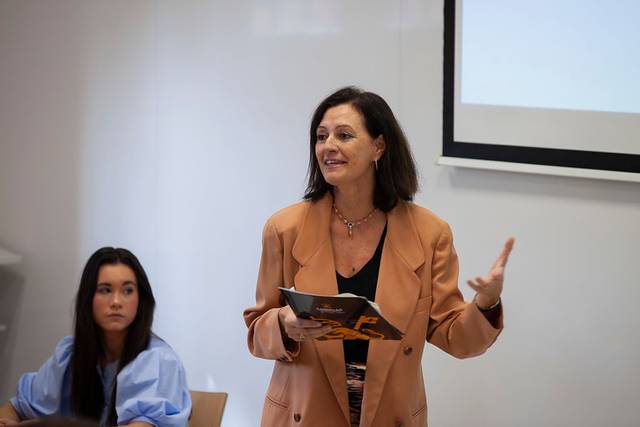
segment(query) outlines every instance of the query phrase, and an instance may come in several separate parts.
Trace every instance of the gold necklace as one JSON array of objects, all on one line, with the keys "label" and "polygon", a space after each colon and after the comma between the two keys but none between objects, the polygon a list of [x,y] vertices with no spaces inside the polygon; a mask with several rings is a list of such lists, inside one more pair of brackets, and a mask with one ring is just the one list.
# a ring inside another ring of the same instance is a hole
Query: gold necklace
[{"label": "gold necklace", "polygon": [[372,216],[377,209],[376,206],[371,210],[368,215],[359,220],[355,221],[351,221],[345,218],[340,211],[339,211],[334,202],[333,207],[335,212],[338,217],[346,226],[348,230],[348,234],[349,238],[353,238],[353,228],[367,222]]}]

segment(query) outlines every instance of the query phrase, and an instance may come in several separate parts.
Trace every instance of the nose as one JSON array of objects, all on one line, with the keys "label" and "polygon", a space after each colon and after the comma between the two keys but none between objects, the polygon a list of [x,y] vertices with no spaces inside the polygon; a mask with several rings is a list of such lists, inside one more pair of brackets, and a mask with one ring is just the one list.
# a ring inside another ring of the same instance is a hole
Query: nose
[{"label": "nose", "polygon": [[332,151],[336,151],[336,142],[337,142],[333,134],[330,134],[325,141],[325,145],[326,149]]},{"label": "nose", "polygon": [[119,292],[114,292],[112,293],[112,297],[110,303],[110,304],[112,308],[117,308],[121,307],[121,296]]}]

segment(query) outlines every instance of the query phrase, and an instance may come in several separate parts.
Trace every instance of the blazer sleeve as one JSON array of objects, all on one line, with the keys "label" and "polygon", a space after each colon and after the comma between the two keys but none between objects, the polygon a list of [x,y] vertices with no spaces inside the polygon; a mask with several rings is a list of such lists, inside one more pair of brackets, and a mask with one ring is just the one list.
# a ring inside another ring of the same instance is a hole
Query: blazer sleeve
[{"label": "blazer sleeve", "polygon": [[262,241],[262,252],[256,289],[256,305],[245,310],[243,314],[245,322],[248,328],[248,346],[251,353],[257,357],[267,359],[285,361],[292,361],[299,353],[299,344],[291,340],[285,340],[279,324],[278,313],[283,308],[278,287],[285,285],[283,272],[284,254],[282,242],[272,218],[264,225]]},{"label": "blazer sleeve", "polygon": [[427,341],[457,358],[464,358],[476,356],[485,352],[497,338],[503,328],[502,307],[499,308],[498,328],[494,328],[480,311],[474,302],[466,304],[458,287],[458,258],[454,247],[452,234],[449,226],[445,224],[436,244],[433,256],[431,273],[432,291],[432,304],[427,335]]}]

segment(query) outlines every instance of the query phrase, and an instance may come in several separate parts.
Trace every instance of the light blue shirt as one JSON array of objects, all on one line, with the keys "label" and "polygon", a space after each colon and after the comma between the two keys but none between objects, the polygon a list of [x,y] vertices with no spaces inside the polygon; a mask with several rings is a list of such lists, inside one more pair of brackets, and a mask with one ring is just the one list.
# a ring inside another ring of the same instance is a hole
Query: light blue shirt
[{"label": "light blue shirt", "polygon": [[[171,347],[159,338],[152,336],[149,346],[117,374],[116,407],[118,425],[140,421],[149,423],[157,427],[186,427],[191,410],[191,402],[183,365]],[[70,397],[70,361],[73,348],[73,337],[69,336],[62,339],[57,345],[53,355],[36,372],[23,374],[19,381],[16,396],[9,401],[23,420],[53,415],[72,416]],[[102,379],[106,403],[101,419],[101,425],[105,426],[117,361],[98,369]]]}]

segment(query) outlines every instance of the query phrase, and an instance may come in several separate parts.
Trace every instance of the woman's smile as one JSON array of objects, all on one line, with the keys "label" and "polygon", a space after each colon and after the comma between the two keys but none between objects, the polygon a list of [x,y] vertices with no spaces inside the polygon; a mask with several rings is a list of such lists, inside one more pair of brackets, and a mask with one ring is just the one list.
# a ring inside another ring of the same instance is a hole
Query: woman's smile
[{"label": "woman's smile", "polygon": [[338,167],[343,165],[347,163],[348,162],[340,160],[334,159],[325,159],[324,164],[326,168],[330,169]]}]

